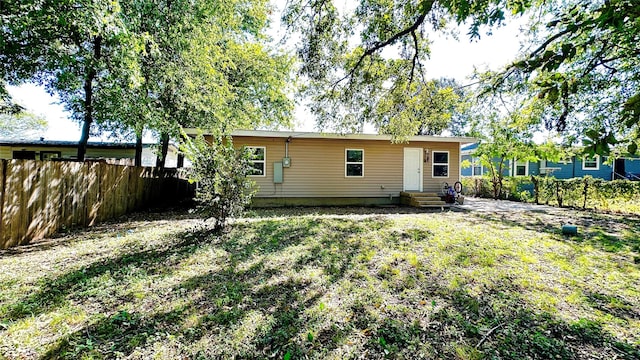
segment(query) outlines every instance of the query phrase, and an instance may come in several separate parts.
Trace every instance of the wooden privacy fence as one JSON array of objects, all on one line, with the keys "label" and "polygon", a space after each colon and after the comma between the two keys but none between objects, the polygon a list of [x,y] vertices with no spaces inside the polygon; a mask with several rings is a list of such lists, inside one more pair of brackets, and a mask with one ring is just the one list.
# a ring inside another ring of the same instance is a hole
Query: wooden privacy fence
[{"label": "wooden privacy fence", "polygon": [[164,171],[160,174],[153,168],[113,165],[102,162],[64,162],[21,160],[0,160],[0,248],[26,244],[33,240],[49,236],[64,228],[89,226],[137,210],[154,206],[164,206],[173,204],[193,196],[194,187],[185,180],[178,171]]}]

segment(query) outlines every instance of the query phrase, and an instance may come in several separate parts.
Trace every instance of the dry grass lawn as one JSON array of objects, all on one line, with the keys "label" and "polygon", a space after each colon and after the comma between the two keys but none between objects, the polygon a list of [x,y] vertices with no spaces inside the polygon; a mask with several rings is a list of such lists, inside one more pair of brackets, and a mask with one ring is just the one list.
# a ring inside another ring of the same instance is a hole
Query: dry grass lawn
[{"label": "dry grass lawn", "polygon": [[[201,221],[185,213],[143,214],[85,231],[79,231],[27,247],[0,252],[0,358],[129,358],[133,359],[206,358],[342,359],[357,358],[494,359],[640,359],[640,218],[570,211],[560,215],[541,212],[517,213],[422,212],[405,208],[327,208],[315,209],[259,210],[234,224],[228,234],[211,236]],[[561,236],[558,225],[569,220],[580,225],[580,236],[572,238]]]}]

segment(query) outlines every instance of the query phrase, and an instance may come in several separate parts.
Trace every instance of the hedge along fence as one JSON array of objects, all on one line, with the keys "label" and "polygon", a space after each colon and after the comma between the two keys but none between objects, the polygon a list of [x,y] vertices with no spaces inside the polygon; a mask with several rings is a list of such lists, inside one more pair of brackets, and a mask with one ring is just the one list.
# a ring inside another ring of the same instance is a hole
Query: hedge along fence
[{"label": "hedge along fence", "polygon": [[[625,180],[617,180],[609,181],[588,176],[582,178],[562,179],[540,176],[532,176],[530,177],[506,177],[503,181],[503,198],[519,201],[541,203],[555,206],[611,210],[623,208],[635,213],[640,213],[640,182]],[[485,176],[481,178],[463,178],[463,185],[467,194],[483,197],[493,197],[491,180]]]},{"label": "hedge along fence", "polygon": [[148,207],[171,205],[193,196],[194,188],[177,170],[159,172],[152,168],[114,165],[101,162],[66,162],[19,160],[0,160],[0,248],[27,244],[31,241],[52,235],[62,229],[91,226],[100,222]]}]

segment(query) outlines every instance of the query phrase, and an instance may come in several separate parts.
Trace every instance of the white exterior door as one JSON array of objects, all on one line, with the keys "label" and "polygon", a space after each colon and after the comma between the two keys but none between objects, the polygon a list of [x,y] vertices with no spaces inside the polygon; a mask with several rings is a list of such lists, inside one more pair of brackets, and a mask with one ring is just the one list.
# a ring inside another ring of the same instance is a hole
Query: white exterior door
[{"label": "white exterior door", "polygon": [[422,148],[404,148],[403,177],[403,187],[404,191],[423,191],[423,183]]}]

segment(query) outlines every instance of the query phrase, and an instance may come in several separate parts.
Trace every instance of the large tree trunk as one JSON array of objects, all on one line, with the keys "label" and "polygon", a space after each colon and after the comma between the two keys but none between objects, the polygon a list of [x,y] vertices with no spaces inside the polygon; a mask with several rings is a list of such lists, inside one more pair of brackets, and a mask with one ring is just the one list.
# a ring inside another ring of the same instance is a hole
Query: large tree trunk
[{"label": "large tree trunk", "polygon": [[[87,145],[90,133],[90,129],[93,122],[93,81],[95,80],[97,73],[94,62],[87,65],[86,77],[84,84],[84,90],[85,96],[84,105],[84,116],[81,137],[78,146],[77,157],[78,161],[84,161],[85,159]],[[99,60],[101,55],[101,47],[102,37],[98,34],[93,41],[94,61]]]},{"label": "large tree trunk", "polygon": [[136,139],[135,156],[134,165],[138,167],[142,166],[142,152],[143,148],[142,143],[142,134],[140,133],[141,134],[136,134]]},{"label": "large tree trunk", "polygon": [[[180,149],[177,154],[177,163],[176,168],[180,168],[184,167],[184,161],[185,157],[184,153]],[[186,140],[183,133],[182,135],[181,133],[180,139],[180,143],[183,144],[184,144]]]},{"label": "large tree trunk", "polygon": [[169,142],[169,134],[167,133],[163,133],[161,134],[160,143],[160,153],[157,158],[156,167],[158,170],[162,170],[165,168],[166,158],[168,150]]},{"label": "large tree trunk", "polygon": [[185,167],[184,166],[184,157],[185,157],[183,153],[181,152],[180,151],[177,155],[177,163],[176,167],[179,168]]},{"label": "large tree trunk", "polygon": [[143,147],[142,140],[144,128],[144,126],[140,120],[140,123],[136,124],[135,129],[136,138],[135,151],[134,165],[140,167],[138,166],[142,166],[142,155]]}]

